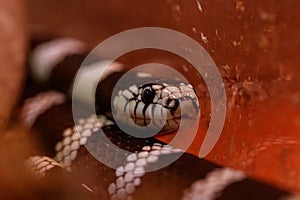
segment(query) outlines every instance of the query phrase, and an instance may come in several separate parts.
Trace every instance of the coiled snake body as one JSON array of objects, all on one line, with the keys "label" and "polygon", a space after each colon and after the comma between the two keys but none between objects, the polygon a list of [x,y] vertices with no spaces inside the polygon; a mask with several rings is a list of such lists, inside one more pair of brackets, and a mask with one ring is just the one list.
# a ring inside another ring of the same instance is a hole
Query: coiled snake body
[{"label": "coiled snake body", "polygon": [[[109,114],[105,116],[97,114],[112,112],[121,122],[130,126],[148,126],[152,120],[152,126],[163,128],[163,134],[178,129],[179,121],[185,118],[191,119],[200,113],[197,97],[192,86],[188,84],[180,83],[175,87],[173,83],[169,84],[160,82],[147,82],[124,87],[128,89],[118,90],[113,95],[113,105],[111,110],[110,101],[104,98],[109,97],[116,82],[116,78],[123,74],[118,72],[107,76],[99,83],[96,95],[96,105],[97,115],[88,115],[82,106],[82,115],[73,126],[72,105],[64,94],[52,91],[41,93],[25,101],[20,117],[28,126],[32,126],[36,131],[32,136],[37,138],[43,148],[41,150],[41,155],[29,158],[28,163],[30,167],[39,177],[52,176],[60,176],[60,173],[69,173],[80,178],[81,187],[88,192],[86,199],[229,199],[277,199],[290,194],[288,192],[247,177],[244,173],[227,167],[222,167],[192,155],[159,141],[152,137],[148,138],[142,138],[134,137],[123,132],[111,121],[107,117],[111,117]],[[39,73],[32,74],[44,74],[37,79],[47,82],[54,89],[64,92],[68,92],[74,78],[67,78],[70,74],[74,76],[85,56],[82,50],[82,46],[77,44],[70,45],[69,39],[53,41],[42,47],[36,48],[32,54],[35,60],[32,65],[34,69],[41,68],[41,56],[38,51],[42,52],[50,49],[61,49],[67,42],[72,48],[72,52],[60,50],[60,61],[47,60],[56,66],[47,67],[47,75],[39,69]],[[179,154],[183,155],[165,167],[154,171],[146,172],[154,166],[169,162]],[[110,168],[106,164],[112,163],[119,167],[116,169]],[[126,156],[121,156],[122,150],[127,150]],[[58,168],[63,171],[53,173]],[[105,142],[107,137],[112,144]],[[168,121],[162,125],[162,119]],[[120,71],[119,64],[115,71]],[[73,49],[78,47],[78,52]],[[63,81],[62,85],[56,84]],[[99,162],[99,157],[103,162]]]}]

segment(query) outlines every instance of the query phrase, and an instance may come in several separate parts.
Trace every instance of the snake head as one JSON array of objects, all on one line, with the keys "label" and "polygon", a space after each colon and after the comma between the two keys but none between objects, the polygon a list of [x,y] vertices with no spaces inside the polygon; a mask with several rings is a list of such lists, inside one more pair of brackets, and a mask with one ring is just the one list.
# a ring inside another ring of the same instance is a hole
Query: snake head
[{"label": "snake head", "polygon": [[133,126],[148,126],[151,130],[151,127],[161,127],[160,133],[166,133],[176,131],[181,126],[181,122],[183,119],[190,122],[198,116],[200,110],[198,100],[194,89],[191,84],[180,83],[176,85],[175,84],[159,83],[147,83],[139,86],[131,85],[128,89],[120,90],[113,100],[113,108],[112,110],[117,118],[125,124]]}]

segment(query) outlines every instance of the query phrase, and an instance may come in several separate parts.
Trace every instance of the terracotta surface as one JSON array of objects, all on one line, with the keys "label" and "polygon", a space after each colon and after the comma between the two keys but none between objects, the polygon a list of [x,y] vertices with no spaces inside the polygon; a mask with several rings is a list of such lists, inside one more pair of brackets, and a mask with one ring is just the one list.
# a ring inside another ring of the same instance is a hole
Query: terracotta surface
[{"label": "terracotta surface", "polygon": [[0,131],[3,131],[6,127],[15,105],[19,94],[25,70],[24,64],[25,54],[25,40],[26,36],[25,29],[25,17],[23,1],[15,0],[10,1],[0,0],[1,5],[0,8],[0,41],[1,45],[0,52],[0,58],[1,62],[0,71],[0,92],[1,96],[0,101]]},{"label": "terracotta surface", "polygon": [[[220,0],[212,1],[195,0],[186,1],[182,0],[142,1],[137,0],[123,1],[119,0],[105,1],[92,0],[88,1],[48,1],[28,0],[32,32],[36,34],[57,35],[68,35],[77,37],[89,43],[92,47],[113,34],[132,28],[148,26],[156,26],[174,29],[186,34],[199,42],[209,53],[217,65],[221,73],[226,87],[227,101],[227,114],[225,126],[219,142],[206,158],[220,164],[232,166],[245,171],[249,174],[255,176],[292,191],[300,191],[300,151],[299,144],[300,122],[300,94],[298,49],[300,45],[300,13],[298,12],[300,1],[295,0],[277,1],[238,1],[234,0],[224,1]],[[209,97],[204,91],[208,91],[195,74],[190,73],[192,69],[188,66],[188,73],[183,70],[180,59],[178,58],[177,69],[188,76],[197,89],[203,111],[197,138],[189,150],[197,155],[209,121],[210,108]],[[168,59],[170,55],[166,55],[148,51],[123,56],[120,60],[132,66],[154,59],[164,58],[164,62],[169,63]],[[160,139],[167,141],[171,136],[165,136]]]}]

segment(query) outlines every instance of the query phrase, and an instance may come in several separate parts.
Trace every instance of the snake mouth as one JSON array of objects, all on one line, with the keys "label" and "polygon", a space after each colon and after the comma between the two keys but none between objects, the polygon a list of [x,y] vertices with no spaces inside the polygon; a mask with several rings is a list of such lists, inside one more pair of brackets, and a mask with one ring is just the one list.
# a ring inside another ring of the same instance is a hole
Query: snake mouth
[{"label": "snake mouth", "polygon": [[149,117],[149,115],[139,116],[130,116],[130,117],[134,122],[134,123],[142,126],[146,126],[150,124],[151,122],[155,124],[153,125],[168,127],[174,129],[178,129],[181,124],[186,124],[189,122],[193,122],[197,119],[199,111],[200,110],[195,110],[194,108],[190,109],[179,109],[179,108],[174,112],[173,113],[169,110],[164,108],[165,112],[159,117],[152,117],[154,116]]},{"label": "snake mouth", "polygon": [[176,99],[175,107],[167,107],[160,104],[159,103],[146,105],[140,102],[136,103],[135,101],[130,101],[126,104],[125,109],[120,112],[119,113],[117,108],[115,113],[118,121],[122,121],[126,123],[131,124],[132,127],[137,125],[142,126],[148,126],[150,123],[157,127],[162,127],[174,130],[178,129],[181,124],[186,124],[190,121],[195,121],[199,113],[199,108],[197,99],[187,97],[187,98]]},{"label": "snake mouth", "polygon": [[[162,121],[167,120],[185,120],[194,119],[197,117],[195,116],[190,115],[186,114],[183,114],[183,115],[166,118],[160,118],[158,117],[154,119],[152,118],[142,117],[138,117],[130,116],[132,120],[158,120]],[[125,116],[125,115],[122,117],[127,117],[129,116]]]}]

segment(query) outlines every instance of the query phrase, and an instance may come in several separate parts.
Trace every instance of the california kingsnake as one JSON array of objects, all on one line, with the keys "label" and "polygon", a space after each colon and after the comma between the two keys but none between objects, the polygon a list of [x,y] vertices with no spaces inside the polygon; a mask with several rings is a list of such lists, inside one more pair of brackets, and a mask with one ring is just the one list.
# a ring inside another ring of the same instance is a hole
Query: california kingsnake
[{"label": "california kingsnake", "polygon": [[[41,146],[40,155],[31,157],[27,162],[39,176],[58,176],[50,172],[57,168],[65,168],[67,173],[80,178],[82,187],[90,192],[86,198],[95,199],[187,199],[277,199],[289,196],[288,192],[253,179],[246,177],[244,173],[227,167],[222,167],[184,152],[178,159],[162,169],[145,173],[151,167],[165,163],[183,152],[178,149],[152,138],[136,138],[125,133],[116,126],[103,115],[97,115],[90,116],[85,113],[86,108],[84,103],[80,105],[82,109],[82,117],[73,125],[72,106],[67,96],[61,93],[51,91],[41,93],[26,100],[20,112],[20,119],[35,130],[31,136],[37,138]],[[33,57],[39,51],[44,52],[34,60],[33,67],[37,72],[33,73],[39,81],[47,84],[47,88],[55,89],[67,94],[73,81],[74,76],[86,54],[81,43],[77,41],[60,39],[50,43],[50,49],[61,49],[57,52],[50,53],[56,59],[43,59],[48,55],[49,43],[43,44],[43,48],[39,47],[34,50]],[[116,73],[110,76],[107,74],[100,83],[96,95],[96,109],[98,113],[106,112],[110,102],[102,99],[112,91],[101,91],[100,88],[112,88],[115,81],[122,74]],[[119,168],[115,170],[98,161],[84,145],[86,144],[97,156],[108,162],[118,163]],[[118,148],[129,151],[125,158],[119,155]],[[123,69],[122,65],[115,63],[116,68],[111,71],[118,72]],[[159,85],[148,85],[140,89],[142,91],[146,88],[153,90]],[[117,148],[105,142],[104,137],[109,139]],[[135,94],[139,88],[127,88]],[[196,113],[195,104],[191,103],[192,110]],[[114,102],[124,105],[124,102],[117,100]],[[47,70],[43,72],[42,65],[45,65]],[[147,124],[143,115],[142,124]],[[136,93],[138,100],[143,98]],[[184,87],[192,89],[189,85]],[[160,87],[168,87],[166,84]],[[69,47],[64,50],[64,46]]]}]

